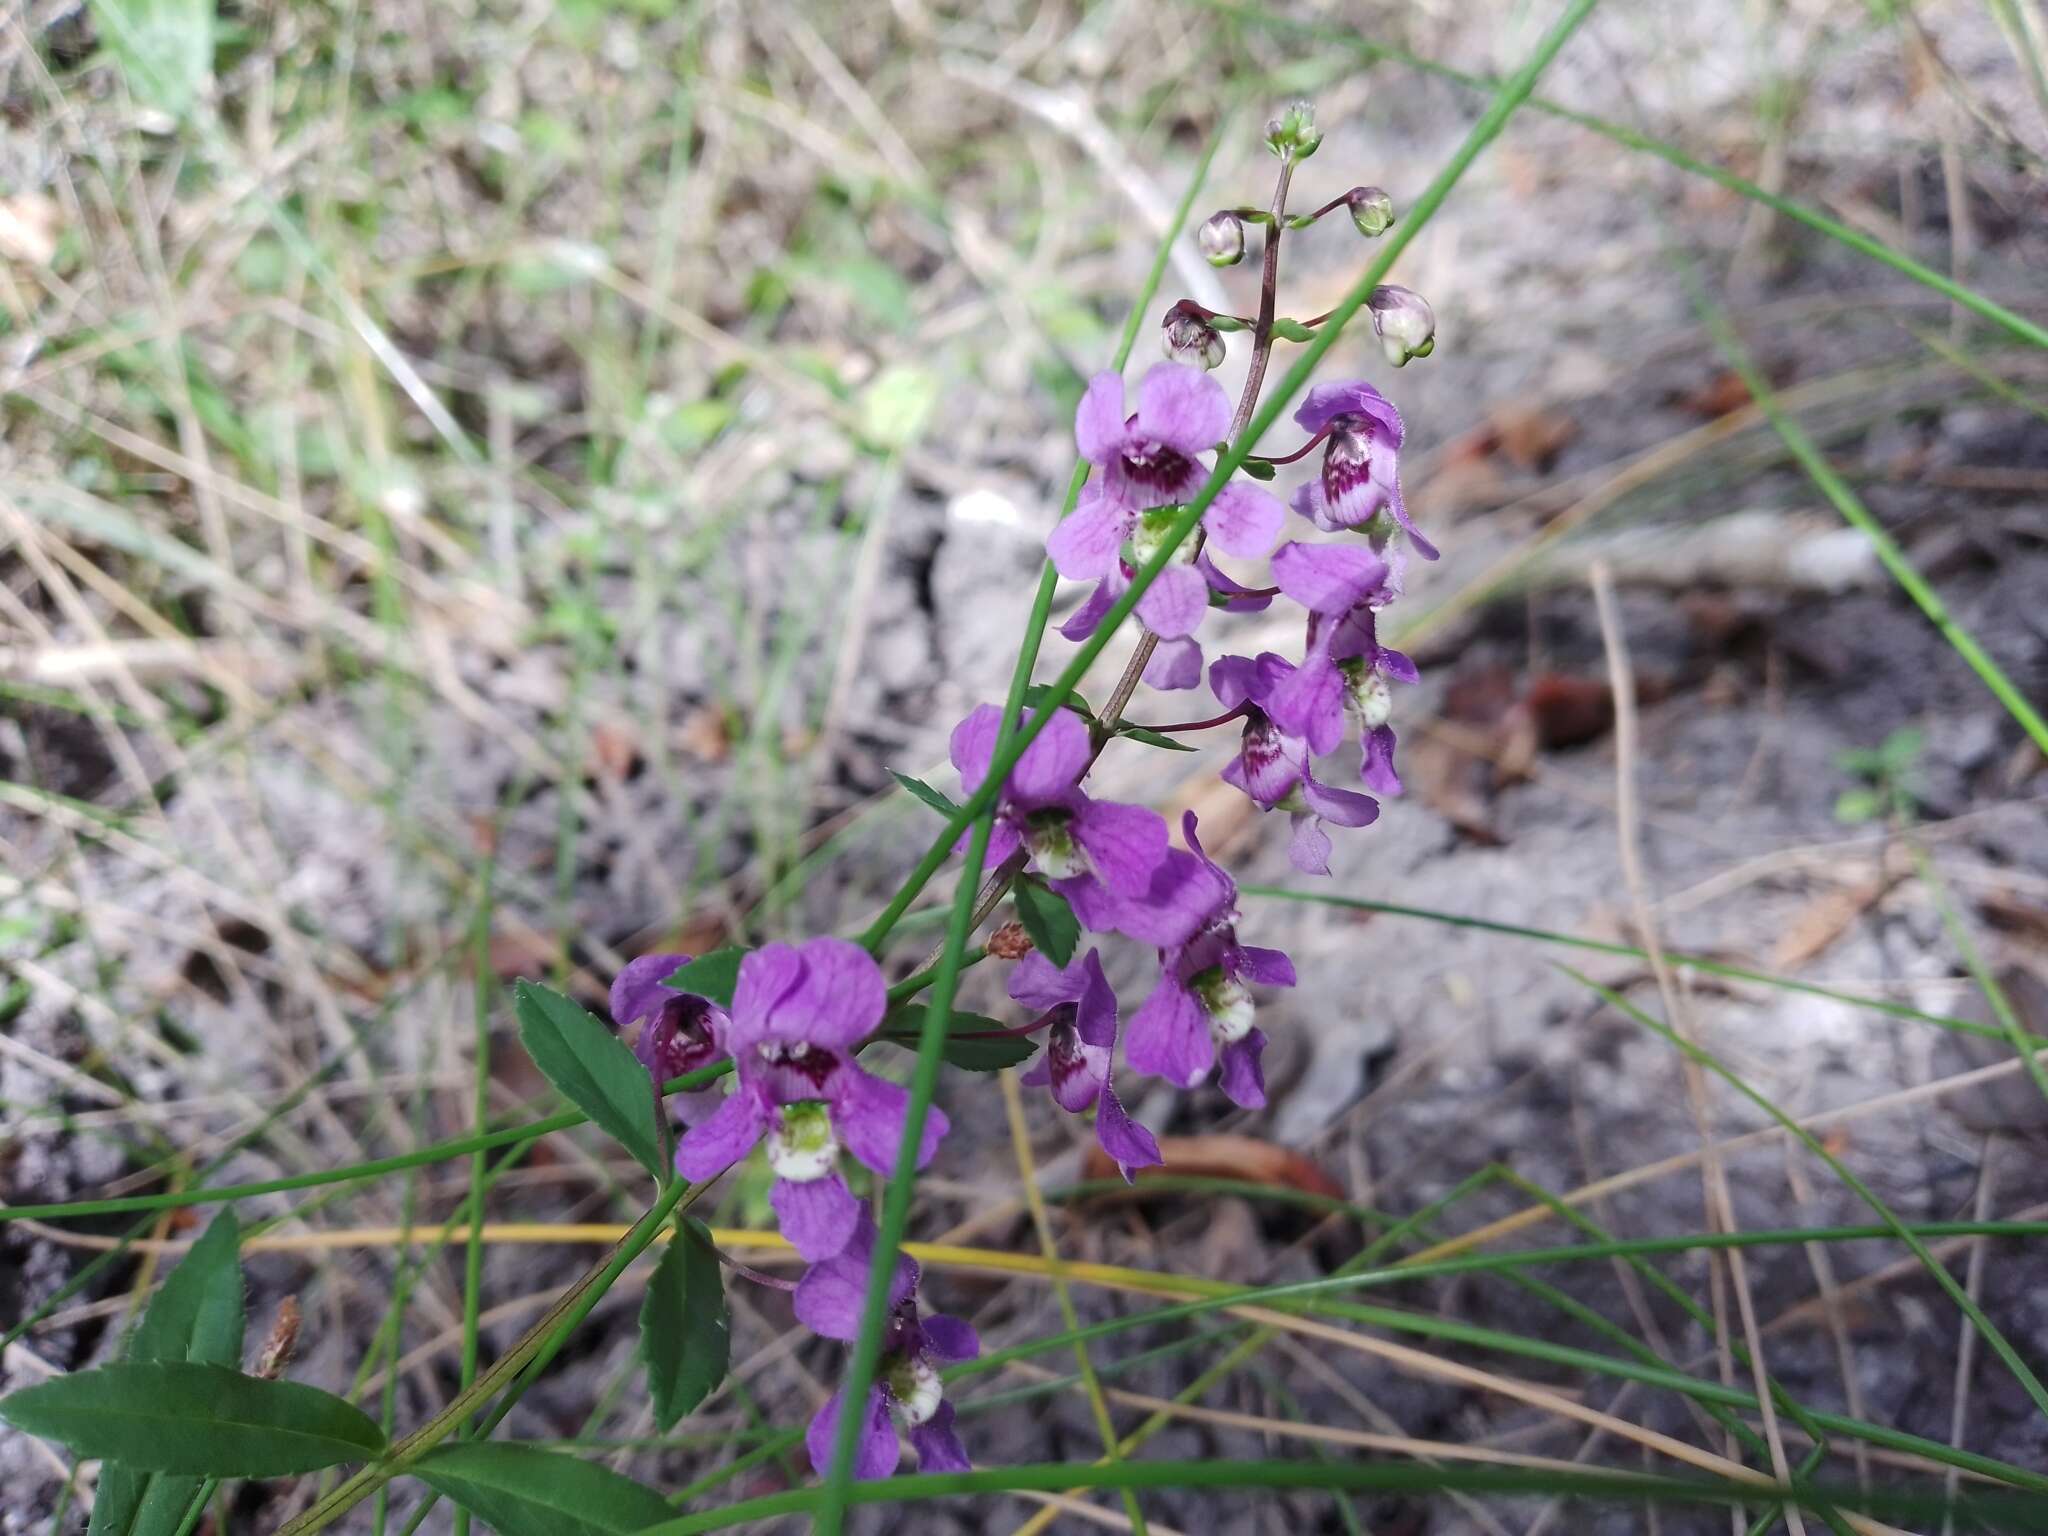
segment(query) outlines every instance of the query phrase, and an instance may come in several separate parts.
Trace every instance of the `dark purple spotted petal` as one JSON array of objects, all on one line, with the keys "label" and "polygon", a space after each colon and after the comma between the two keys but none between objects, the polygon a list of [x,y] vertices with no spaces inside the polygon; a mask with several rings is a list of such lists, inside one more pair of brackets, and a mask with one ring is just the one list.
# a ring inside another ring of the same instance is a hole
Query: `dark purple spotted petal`
[{"label": "dark purple spotted petal", "polygon": [[630,962],[615,977],[610,990],[609,1006],[613,1022],[618,1026],[645,1019],[658,1012],[665,1003],[682,995],[661,986],[662,981],[693,958],[687,953],[644,955]]}]

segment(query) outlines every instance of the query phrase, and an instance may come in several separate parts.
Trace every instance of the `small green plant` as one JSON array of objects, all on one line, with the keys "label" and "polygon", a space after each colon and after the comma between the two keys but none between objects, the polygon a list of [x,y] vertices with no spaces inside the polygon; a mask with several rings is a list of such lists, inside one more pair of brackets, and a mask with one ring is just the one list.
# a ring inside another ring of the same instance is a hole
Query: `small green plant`
[{"label": "small green plant", "polygon": [[1913,820],[1921,802],[1919,761],[1925,747],[1925,732],[1917,727],[1903,727],[1891,733],[1878,747],[1850,749],[1836,754],[1836,766],[1860,782],[1838,794],[1834,808],[1835,820],[1845,825],[1859,825],[1881,820],[1898,825]]}]

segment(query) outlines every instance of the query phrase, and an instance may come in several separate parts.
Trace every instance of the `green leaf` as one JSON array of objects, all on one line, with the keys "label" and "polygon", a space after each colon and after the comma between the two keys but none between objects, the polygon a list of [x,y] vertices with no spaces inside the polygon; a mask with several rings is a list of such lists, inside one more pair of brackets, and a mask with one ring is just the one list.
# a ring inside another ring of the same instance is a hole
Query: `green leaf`
[{"label": "green leaf", "polygon": [[702,955],[673,972],[663,983],[667,988],[705,998],[725,1009],[731,1006],[736,988],[739,966],[748,951],[730,946]]},{"label": "green leaf", "polygon": [[515,1006],[521,1041],[534,1062],[551,1083],[659,1178],[664,1172],[656,1131],[656,1100],[647,1071],[612,1031],[567,997],[523,979],[515,987]]},{"label": "green leaf", "polygon": [[1013,886],[1012,897],[1019,919],[1036,948],[1055,965],[1063,968],[1071,962],[1080,933],[1080,926],[1065,898],[1039,881],[1026,876],[1018,879]]},{"label": "green leaf", "polygon": [[947,796],[921,780],[891,769],[890,774],[902,788],[930,807],[949,819],[958,812],[959,806]]},{"label": "green leaf", "polygon": [[905,364],[884,368],[862,391],[858,402],[861,434],[873,447],[892,452],[912,445],[942,395],[942,383],[934,373]]},{"label": "green leaf", "polygon": [[640,1314],[640,1349],[658,1427],[666,1432],[703,1400],[727,1374],[730,1352],[730,1328],[719,1261],[707,1230],[697,1220],[684,1218],[660,1259],[646,1292]]},{"label": "green leaf", "polygon": [[146,1310],[128,1345],[127,1359],[138,1362],[189,1361],[234,1367],[240,1362],[245,1330],[244,1290],[239,1263],[239,1226],[232,1209],[222,1211],[164,1282]]},{"label": "green leaf", "polygon": [[[1038,683],[1027,686],[1023,696],[1024,705],[1035,710],[1052,691],[1052,685]],[[1064,706],[1092,721],[1095,717],[1093,709],[1082,695],[1074,691],[1063,702]]]},{"label": "green leaf", "polygon": [[[187,1361],[234,1367],[240,1362],[246,1323],[243,1282],[239,1264],[239,1225],[231,1208],[220,1213],[158,1290],[128,1342],[125,1358],[133,1362]],[[88,1536],[175,1536],[203,1479],[154,1474],[117,1460],[103,1465]]]},{"label": "green leaf", "polygon": [[1194,746],[1150,728],[1125,723],[1120,724],[1116,732],[1118,736],[1159,748],[1182,752],[1191,752],[1197,750]]},{"label": "green leaf", "polygon": [[642,1530],[674,1517],[675,1513],[658,1492],[595,1463],[534,1446],[510,1442],[479,1441],[438,1447],[412,1466],[412,1474],[505,1536],[613,1536]]},{"label": "green leaf", "polygon": [[[1006,1033],[1009,1027],[997,1020],[977,1014],[953,1011],[948,1021],[948,1034],[941,1052],[944,1062],[966,1071],[989,1072],[1016,1065],[1034,1055],[1038,1044],[1028,1036]],[[927,1009],[923,1003],[908,1003],[891,1010],[883,1022],[881,1038],[912,1051],[917,1051]]]},{"label": "green leaf", "polygon": [[121,67],[133,97],[140,103],[176,118],[186,115],[203,92],[212,72],[214,48],[214,7],[211,0],[93,0],[90,6],[100,37]]},{"label": "green leaf", "polygon": [[1880,792],[1871,788],[1853,788],[1842,792],[1835,801],[1834,816],[1839,823],[1853,825],[1869,822],[1882,815],[1884,799]]},{"label": "green leaf", "polygon": [[302,1384],[247,1376],[220,1365],[185,1362],[120,1363],[54,1379],[0,1399],[0,1415],[22,1432],[67,1444],[79,1458],[117,1460],[134,1469],[226,1478],[257,1478],[286,1476],[377,1456],[386,1442],[377,1424],[343,1399]]}]

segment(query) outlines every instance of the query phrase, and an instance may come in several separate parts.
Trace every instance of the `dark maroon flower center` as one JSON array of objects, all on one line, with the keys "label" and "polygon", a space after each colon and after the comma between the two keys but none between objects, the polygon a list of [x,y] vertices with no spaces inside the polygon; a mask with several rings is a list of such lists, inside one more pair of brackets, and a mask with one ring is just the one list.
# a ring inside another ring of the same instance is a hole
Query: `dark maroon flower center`
[{"label": "dark maroon flower center", "polygon": [[1144,492],[1146,503],[1156,505],[1178,500],[1195,474],[1195,466],[1189,457],[1173,447],[1153,440],[1127,440],[1121,454],[1121,464],[1125,476],[1130,483]]},{"label": "dark maroon flower center", "polygon": [[1354,414],[1344,414],[1332,419],[1321,469],[1321,483],[1324,495],[1333,512],[1343,508],[1346,500],[1370,481],[1373,426],[1367,418]]},{"label": "dark maroon flower center", "polygon": [[836,1052],[801,1041],[770,1040],[761,1043],[758,1050],[771,1096],[775,1102],[783,1104],[829,1097],[828,1086],[842,1067],[842,1059]]}]

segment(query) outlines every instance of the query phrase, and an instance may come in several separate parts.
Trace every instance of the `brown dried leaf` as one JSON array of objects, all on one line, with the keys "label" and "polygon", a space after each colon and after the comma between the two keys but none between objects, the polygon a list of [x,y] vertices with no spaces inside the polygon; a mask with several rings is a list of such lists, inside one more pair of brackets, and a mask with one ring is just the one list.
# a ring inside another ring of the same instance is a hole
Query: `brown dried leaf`
[{"label": "brown dried leaf", "polygon": [[[1339,1199],[1346,1198],[1343,1188],[1325,1170],[1301,1154],[1251,1136],[1218,1134],[1190,1137],[1165,1137],[1158,1139],[1164,1167],[1140,1171],[1138,1178],[1185,1176],[1232,1179]],[[1090,1145],[1084,1176],[1091,1179],[1115,1177],[1116,1167],[1099,1146]]]}]

